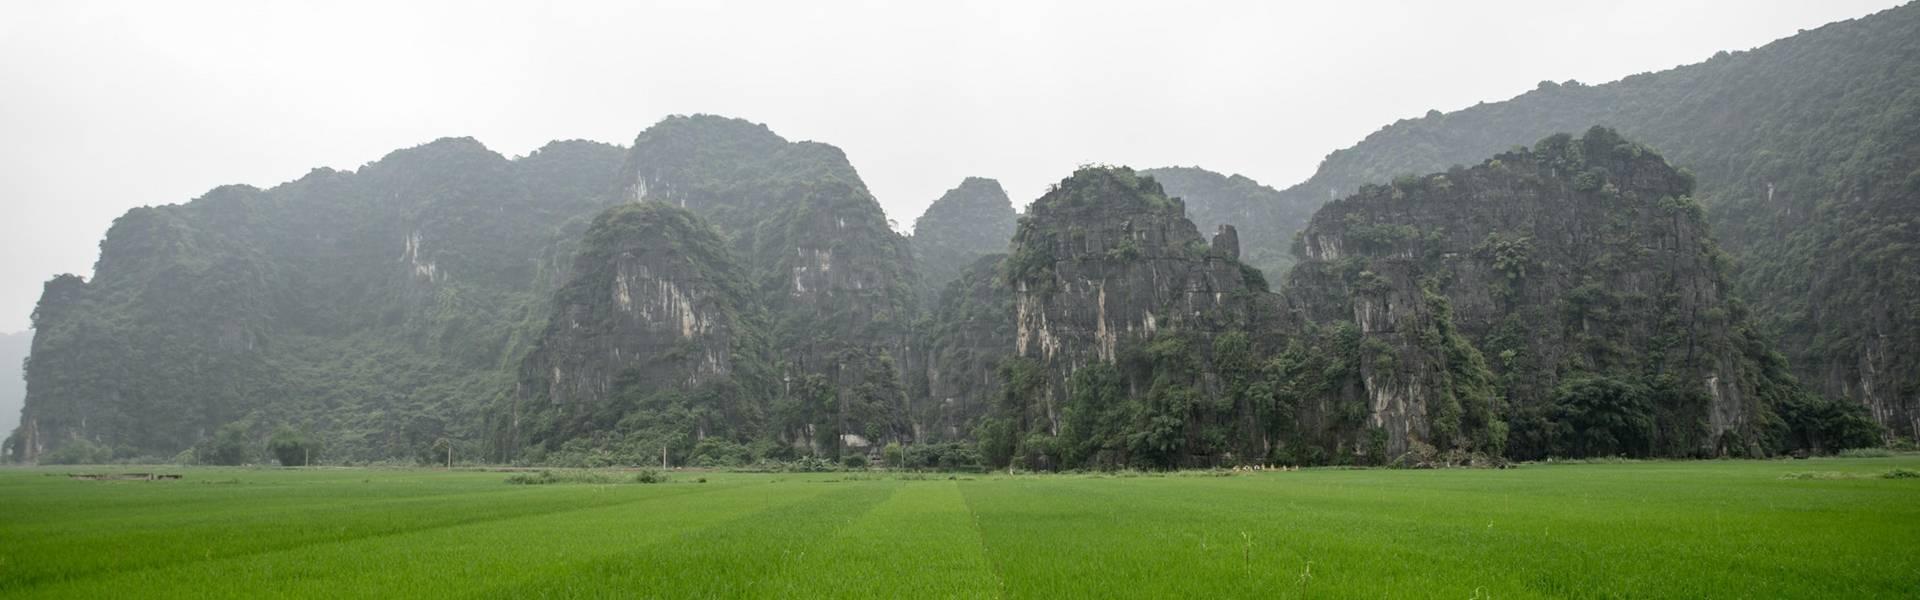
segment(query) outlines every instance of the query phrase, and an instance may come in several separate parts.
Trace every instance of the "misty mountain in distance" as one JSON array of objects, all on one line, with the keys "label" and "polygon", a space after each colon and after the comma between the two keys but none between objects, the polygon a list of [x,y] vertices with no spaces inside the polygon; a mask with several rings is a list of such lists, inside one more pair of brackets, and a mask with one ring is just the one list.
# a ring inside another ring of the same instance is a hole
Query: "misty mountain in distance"
[{"label": "misty mountain in distance", "polygon": [[1270,187],[1240,174],[1228,176],[1198,167],[1163,167],[1140,171],[1159,181],[1169,195],[1183,199],[1188,209],[1188,216],[1203,233],[1211,235],[1221,225],[1236,225],[1243,261],[1260,269],[1272,280],[1279,281],[1296,261],[1291,249],[1292,234],[1304,226],[1321,202],[1288,197]]},{"label": "misty mountain in distance", "polygon": [[977,177],[969,177],[936,200],[915,220],[912,240],[923,284],[930,298],[960,275],[961,271],[984,255],[1005,252],[1016,225],[1017,216],[1012,202],[998,181]]},{"label": "misty mountain in distance", "polygon": [[997,181],[971,176],[930,206],[910,237],[897,233],[845,151],[824,142],[788,140],[763,123],[712,115],[672,115],[638,133],[630,147],[568,140],[510,160],[467,138],[442,138],[349,171],[322,169],[270,189],[225,185],[187,203],[130,210],[108,232],[94,276],[59,275],[46,282],[37,312],[25,408],[5,447],[15,461],[122,459],[242,460],[225,447],[287,429],[311,432],[334,461],[431,460],[445,450],[498,462],[584,466],[650,463],[712,465],[867,457],[888,443],[939,451],[943,461],[1039,469],[1177,468],[1251,464],[1483,465],[1553,456],[1720,457],[1832,451],[1920,435],[1916,395],[1915,230],[1916,51],[1920,6],[1909,5],[1694,65],[1597,86],[1549,83],[1517,99],[1399,122],[1328,158],[1311,180],[1282,190],[1200,168],[1077,168],[1017,214]]},{"label": "misty mountain in distance", "polygon": [[26,394],[26,383],[24,379],[23,361],[27,358],[32,338],[32,332],[27,331],[0,335],[0,427],[4,427],[9,431],[16,427]]}]

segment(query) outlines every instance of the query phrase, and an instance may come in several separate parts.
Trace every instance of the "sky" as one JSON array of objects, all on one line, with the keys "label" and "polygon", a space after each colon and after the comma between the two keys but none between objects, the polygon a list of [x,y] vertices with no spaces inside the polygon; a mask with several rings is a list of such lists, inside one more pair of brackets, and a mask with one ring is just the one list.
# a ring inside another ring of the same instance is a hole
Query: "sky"
[{"label": "sky", "polygon": [[903,232],[931,201],[969,175],[997,178],[1021,207],[1080,164],[1195,165],[1285,187],[1309,177],[1321,158],[1398,119],[1510,98],[1545,80],[1599,83],[1703,60],[1718,50],[1745,50],[1833,21],[1862,16],[1899,4],[1891,0],[1791,0],[1564,2],[870,2],[94,2],[67,0],[0,5],[0,332],[25,330],[43,281],[60,272],[90,275],[100,239],[113,219],[131,207],[185,202],[223,183],[275,186],[321,166],[352,169],[394,150],[449,136],[472,136],[503,155],[521,156],[551,140],[582,138],[622,144],[669,114],[714,113],[765,123],[786,138],[827,142],[842,147]]}]

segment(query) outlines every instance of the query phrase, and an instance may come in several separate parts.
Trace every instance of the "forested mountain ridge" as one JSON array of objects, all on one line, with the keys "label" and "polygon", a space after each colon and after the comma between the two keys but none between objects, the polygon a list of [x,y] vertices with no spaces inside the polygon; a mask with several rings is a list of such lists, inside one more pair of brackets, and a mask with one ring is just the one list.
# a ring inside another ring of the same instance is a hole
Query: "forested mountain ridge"
[{"label": "forested mountain ridge", "polygon": [[544,261],[567,223],[610,204],[605,183],[618,171],[621,149],[593,142],[555,142],[524,158],[509,160],[468,139],[445,139],[392,154],[351,172],[322,169],[269,190],[227,185],[185,204],[133,209],[116,221],[103,242],[93,281],[66,274],[49,281],[36,312],[27,404],[10,446],[14,456],[27,461],[64,444],[121,456],[169,456],[227,426],[257,432],[283,423],[326,432],[331,454],[341,458],[409,457],[442,437],[472,439],[478,400],[499,396],[511,381],[501,367],[519,362],[555,274]]},{"label": "forested mountain ridge", "polygon": [[[917,308],[916,279],[907,239],[892,231],[882,210],[839,148],[815,142],[787,142],[762,125],[708,115],[669,118],[642,133],[636,140],[621,178],[628,201],[658,201],[687,208],[715,227],[744,262],[761,294],[785,293],[793,297],[774,316],[788,346],[821,337],[895,338],[904,335]],[[792,320],[802,318],[817,321],[800,328]]]},{"label": "forested mountain ridge", "polygon": [[761,124],[708,115],[670,117],[638,135],[615,185],[626,204],[600,216],[586,234],[570,281],[560,289],[541,347],[529,356],[507,415],[496,414],[493,424],[500,459],[556,457],[577,463],[661,454],[674,461],[727,462],[742,456],[792,456],[798,453],[837,456],[844,445],[910,437],[906,389],[913,320],[918,311],[918,282],[908,241],[890,229],[885,215],[840,149],[814,142],[789,142]]},{"label": "forested mountain ridge", "polygon": [[911,427],[906,416],[907,359],[919,306],[920,285],[909,240],[891,229],[887,217],[840,149],[817,142],[789,142],[762,125],[707,114],[665,119],[637,137],[620,180],[628,201],[654,201],[683,206],[713,225],[732,246],[770,317],[770,338],[782,380],[789,382],[775,408],[774,439],[806,451],[838,455],[843,432],[869,439],[904,436]]},{"label": "forested mountain ridge", "polygon": [[36,314],[25,409],[5,448],[13,460],[61,462],[170,457],[224,463],[258,459],[268,431],[311,436],[327,461],[466,458],[544,464],[724,464],[805,458],[860,461],[886,443],[946,448],[923,464],[1042,468],[1189,467],[1256,463],[1437,465],[1547,456],[1747,456],[1863,445],[1912,421],[1915,365],[1915,169],[1914,7],[1909,6],[1688,67],[1600,86],[1549,85],[1514,100],[1396,124],[1331,157],[1312,181],[1283,191],[1197,169],[1080,168],[1018,216],[992,180],[968,179],[929,209],[912,238],[898,234],[843,152],[825,143],[785,140],[763,125],[710,115],[672,116],[636,136],[632,148],[562,141],[509,160],[468,139],[442,139],[345,172],[323,169],[269,190],[226,185],[186,204],[132,209],[109,230],[92,281],[65,274],[48,281]]},{"label": "forested mountain ridge", "polygon": [[1224,226],[1211,244],[1199,234],[1179,200],[1168,197],[1156,180],[1123,167],[1083,167],[1031,204],[1021,221],[1000,276],[1012,309],[997,316],[1010,320],[1013,345],[1010,357],[1000,361],[997,385],[1002,394],[976,431],[982,455],[999,465],[1014,462],[1035,468],[1168,467],[1264,459],[1267,449],[1257,400],[1248,391],[1248,372],[1261,362],[1262,347],[1272,341],[1270,320],[1283,317],[1259,270],[1240,263],[1232,226]]},{"label": "forested mountain ridge", "polygon": [[[55,460],[167,456],[200,442],[257,438],[278,427],[312,432],[332,460],[370,460],[443,454],[513,458],[525,447],[584,456],[643,446],[658,451],[661,428],[693,424],[694,435],[671,448],[678,461],[711,432],[722,453],[740,451],[748,440],[808,452],[838,452],[844,430],[876,439],[902,437],[909,429],[901,359],[908,355],[918,298],[911,252],[840,151],[825,144],[785,141],[760,124],[698,114],[668,118],[640,135],[631,149],[586,142],[556,142],[524,158],[508,160],[468,139],[448,139],[401,151],[349,173],[323,169],[269,190],[227,185],[187,204],[130,210],[107,235],[93,282],[65,275],[49,281],[36,316],[35,357],[25,418],[8,443],[11,456],[28,462],[64,445],[77,449]],[[608,317],[592,292],[609,274],[629,287],[624,308],[651,306],[666,293],[665,311],[698,306],[709,337],[649,345],[642,330]],[[708,346],[712,369],[688,371],[689,386],[615,385],[653,377],[633,364],[671,363],[689,341]],[[635,409],[669,391],[698,397],[677,416]],[[568,337],[554,322],[600,329],[598,338]],[[606,350],[627,354],[628,362],[593,367]],[[666,244],[613,233],[671,234]],[[775,368],[783,385],[777,398],[768,394]],[[707,415],[711,399],[731,409]],[[693,385],[716,378],[734,385]]]},{"label": "forested mountain ridge", "polygon": [[763,435],[775,384],[766,336],[767,317],[738,261],[711,228],[686,210],[656,202],[622,204],[599,215],[585,234],[568,281],[557,291],[546,330],[520,368],[520,382],[514,397],[488,415],[497,422],[499,459],[512,459],[524,445],[542,452],[572,443],[576,447],[634,446],[623,450],[643,455],[678,443],[690,431],[696,440],[712,436],[737,443],[751,442]]},{"label": "forested mountain ridge", "polygon": [[1745,308],[1730,298],[1725,262],[1692,198],[1692,177],[1671,167],[1651,150],[1597,126],[1578,139],[1562,133],[1471,167],[1362,187],[1361,192],[1323,207],[1301,237],[1304,262],[1293,271],[1287,290],[1316,322],[1349,322],[1369,356],[1357,364],[1372,409],[1371,426],[1385,429],[1390,454],[1417,443],[1525,458],[1604,455],[1675,456],[1767,455],[1804,441],[1835,443],[1825,424],[1802,413],[1820,403],[1803,392],[1749,323]]},{"label": "forested mountain ridge", "polygon": [[[1514,99],[1396,122],[1352,147],[1330,154],[1312,178],[1283,192],[1294,202],[1319,202],[1404,175],[1440,171],[1557,133],[1603,124],[1656,149],[1697,176],[1696,197],[1721,244],[1732,255],[1734,294],[1752,304],[1753,320],[1767,335],[1776,336],[1799,378],[1825,395],[1867,406],[1892,436],[1920,436],[1920,355],[1907,350],[1920,347],[1920,245],[1920,154],[1913,152],[1920,129],[1920,4],[1909,4],[1869,16],[1812,29],[1750,51],[1718,54],[1705,62],[1600,85],[1546,83]],[[1277,227],[1284,232],[1303,224],[1283,218]]]},{"label": "forested mountain ridge", "polygon": [[1084,167],[1032,204],[992,278],[985,260],[949,287],[931,321],[932,394],[950,431],[971,423],[980,453],[990,465],[1038,468],[1186,467],[1244,463],[1435,465],[1553,456],[1765,456],[1796,448],[1837,448],[1872,443],[1873,426],[1861,413],[1804,391],[1731,293],[1725,263],[1691,194],[1695,181],[1651,150],[1597,126],[1578,138],[1562,133],[1463,168],[1371,186],[1322,208],[1300,238],[1300,261],[1276,294],[1258,270],[1239,262],[1235,227],[1222,226],[1209,244],[1157,180],[1122,167]]}]

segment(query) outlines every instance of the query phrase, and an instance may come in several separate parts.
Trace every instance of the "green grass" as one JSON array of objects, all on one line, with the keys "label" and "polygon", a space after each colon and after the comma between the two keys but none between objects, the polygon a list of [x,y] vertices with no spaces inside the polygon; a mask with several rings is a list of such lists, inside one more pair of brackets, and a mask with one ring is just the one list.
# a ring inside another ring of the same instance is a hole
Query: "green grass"
[{"label": "green grass", "polygon": [[572,483],[509,486],[500,472],[348,469],[274,470],[194,468],[178,481],[79,481],[60,468],[0,469],[0,597],[792,597],[1454,597],[1916,597],[1920,589],[1920,480],[1886,474],[1920,469],[1920,456],[1888,458],[1620,463],[1445,471],[1321,470],[1240,474],[893,477],[888,475],[675,473],[668,484]]}]

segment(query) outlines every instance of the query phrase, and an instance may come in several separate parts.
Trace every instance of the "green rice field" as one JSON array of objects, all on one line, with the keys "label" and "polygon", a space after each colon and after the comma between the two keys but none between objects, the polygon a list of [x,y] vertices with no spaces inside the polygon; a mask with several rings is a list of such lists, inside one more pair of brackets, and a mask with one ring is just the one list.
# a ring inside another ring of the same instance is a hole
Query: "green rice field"
[{"label": "green rice field", "polygon": [[[139,597],[716,597],[1061,598],[1066,597],[1461,598],[1920,598],[1920,478],[1887,477],[1920,469],[1920,455],[1885,458],[1537,465],[1505,470],[1304,470],[1291,472],[1074,475],[672,472],[669,483],[508,485],[508,473],[477,470],[52,467],[0,470],[0,597],[130,598]],[[182,474],[172,481],[89,481],[68,475],[127,471]]]}]

